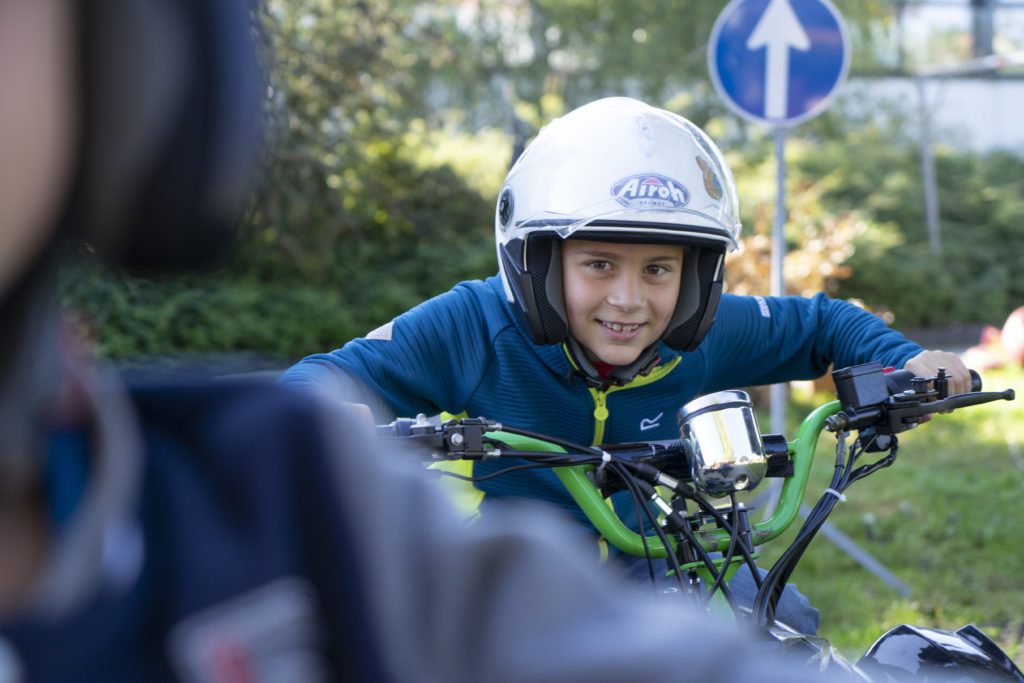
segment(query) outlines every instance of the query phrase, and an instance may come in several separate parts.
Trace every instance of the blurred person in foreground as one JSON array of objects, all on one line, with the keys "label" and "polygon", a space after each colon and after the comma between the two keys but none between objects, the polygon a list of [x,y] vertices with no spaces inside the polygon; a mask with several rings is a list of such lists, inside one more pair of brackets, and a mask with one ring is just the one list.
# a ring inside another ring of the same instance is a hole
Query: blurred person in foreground
[{"label": "blurred person in foreground", "polygon": [[125,387],[60,326],[54,295],[54,257],[62,241],[83,239],[120,265],[171,270],[203,262],[218,251],[243,190],[258,132],[259,90],[243,3],[209,0],[119,1],[5,0],[0,5],[0,297],[4,346],[0,406],[0,681],[577,681],[792,681],[819,677],[755,655],[743,634],[684,609],[674,599],[656,600],[616,586],[537,513],[512,528],[483,524],[468,530],[433,488],[380,454],[359,423],[308,396],[270,384],[219,382]]}]

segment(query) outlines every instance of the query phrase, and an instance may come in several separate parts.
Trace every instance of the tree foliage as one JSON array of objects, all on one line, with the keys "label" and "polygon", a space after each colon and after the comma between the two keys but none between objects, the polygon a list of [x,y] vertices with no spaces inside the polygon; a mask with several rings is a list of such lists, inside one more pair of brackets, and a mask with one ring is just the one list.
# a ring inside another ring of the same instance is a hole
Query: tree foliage
[{"label": "tree foliage", "polygon": [[[863,299],[889,303],[899,323],[911,325],[938,325],[956,322],[983,322],[999,324],[1024,301],[1024,250],[1024,199],[1020,192],[1020,179],[1024,173],[1024,159],[1005,153],[967,154],[941,148],[937,156],[938,194],[940,198],[942,253],[931,252],[924,228],[923,201],[914,150],[904,148],[902,164],[875,167],[879,184],[874,195],[888,195],[884,214],[887,224],[900,227],[871,239],[861,239],[848,262],[853,275],[840,291]],[[851,200],[838,192],[829,200],[838,205]]]},{"label": "tree foliage", "polygon": [[[502,121],[511,126],[516,118],[521,124],[536,127],[553,116],[604,95],[631,95],[656,104],[665,104],[684,91],[698,102],[713,100],[707,73],[707,43],[714,21],[726,4],[726,0],[704,1],[653,0],[641,3],[627,0],[481,0],[473,3],[450,2],[433,5],[430,14],[435,27],[456,53],[476,59],[435,60],[425,79],[442,84],[446,97],[442,101],[469,112],[469,120],[478,124]],[[875,47],[890,40],[891,7],[881,0],[841,2],[854,48],[854,69],[876,70]]]},{"label": "tree foliage", "polygon": [[[682,113],[709,132],[725,149],[739,181],[748,244],[729,264],[732,290],[767,292],[767,241],[774,199],[771,134],[729,115],[713,94],[706,72],[706,43],[714,20],[726,2],[667,0],[639,3],[622,0],[440,0],[431,4],[404,0],[265,0],[259,11],[268,83],[265,111],[268,140],[264,174],[242,226],[239,250],[221,272],[173,282],[144,283],[98,269],[77,257],[65,276],[65,300],[95,322],[102,351],[116,356],[184,350],[262,349],[290,359],[337,346],[462,279],[489,275],[495,268],[491,229],[494,197],[514,150],[550,118],[597,96],[626,93]],[[874,106],[859,109],[839,105],[790,136],[790,285],[797,293],[817,288],[892,309],[902,324],[997,320],[1023,299],[1020,258],[1024,206],[1014,179],[1021,177],[1021,160],[1009,155],[980,156],[946,150],[937,155],[947,254],[938,260],[924,248],[923,208],[916,152],[902,120]],[[890,39],[887,2],[838,2],[850,25],[855,48],[854,72],[878,70],[874,47]]]}]

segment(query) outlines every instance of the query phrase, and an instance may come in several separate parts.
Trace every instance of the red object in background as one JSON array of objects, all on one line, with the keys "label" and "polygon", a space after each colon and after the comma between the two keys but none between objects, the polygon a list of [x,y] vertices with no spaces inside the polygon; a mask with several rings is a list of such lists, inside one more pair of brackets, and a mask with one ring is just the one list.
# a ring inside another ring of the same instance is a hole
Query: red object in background
[{"label": "red object in background", "polygon": [[1001,329],[988,325],[983,328],[979,344],[968,349],[962,356],[965,363],[970,367],[981,371],[1000,368],[1010,365],[1024,365],[1024,305],[1013,311],[1008,317]]},{"label": "red object in background", "polygon": [[981,345],[1001,344],[1001,330],[995,326],[989,325],[985,325],[982,330],[980,338]]},{"label": "red object in background", "polygon": [[1009,361],[1024,365],[1024,306],[1020,306],[1010,314],[1003,326],[1000,334],[1002,346]]}]

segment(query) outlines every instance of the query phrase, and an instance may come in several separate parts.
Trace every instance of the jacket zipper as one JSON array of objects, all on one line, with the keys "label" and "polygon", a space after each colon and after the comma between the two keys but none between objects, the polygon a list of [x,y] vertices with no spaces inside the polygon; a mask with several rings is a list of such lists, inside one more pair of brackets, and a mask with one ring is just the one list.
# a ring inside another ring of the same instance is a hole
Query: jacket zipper
[{"label": "jacket zipper", "polygon": [[609,416],[609,411],[607,407],[607,395],[613,392],[647,385],[662,378],[672,371],[681,360],[681,356],[678,356],[664,365],[656,367],[647,375],[635,378],[625,385],[617,386],[612,386],[603,391],[593,387],[589,388],[594,402],[594,410],[593,415],[595,422],[595,428],[592,445],[599,445],[603,440],[606,422]]}]

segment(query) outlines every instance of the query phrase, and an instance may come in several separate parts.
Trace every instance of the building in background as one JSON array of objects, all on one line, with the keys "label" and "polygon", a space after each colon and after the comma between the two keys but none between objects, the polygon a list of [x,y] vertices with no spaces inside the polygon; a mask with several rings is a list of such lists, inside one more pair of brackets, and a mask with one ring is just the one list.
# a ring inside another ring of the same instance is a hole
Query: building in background
[{"label": "building in background", "polygon": [[903,102],[918,101],[918,113],[928,117],[931,140],[982,151],[1003,149],[1024,153],[1024,122],[1018,113],[1024,109],[1024,0],[898,0],[892,5],[893,19],[887,31],[889,41],[878,41],[883,48],[877,54],[876,74],[854,79],[853,87],[869,88],[872,95]]}]

